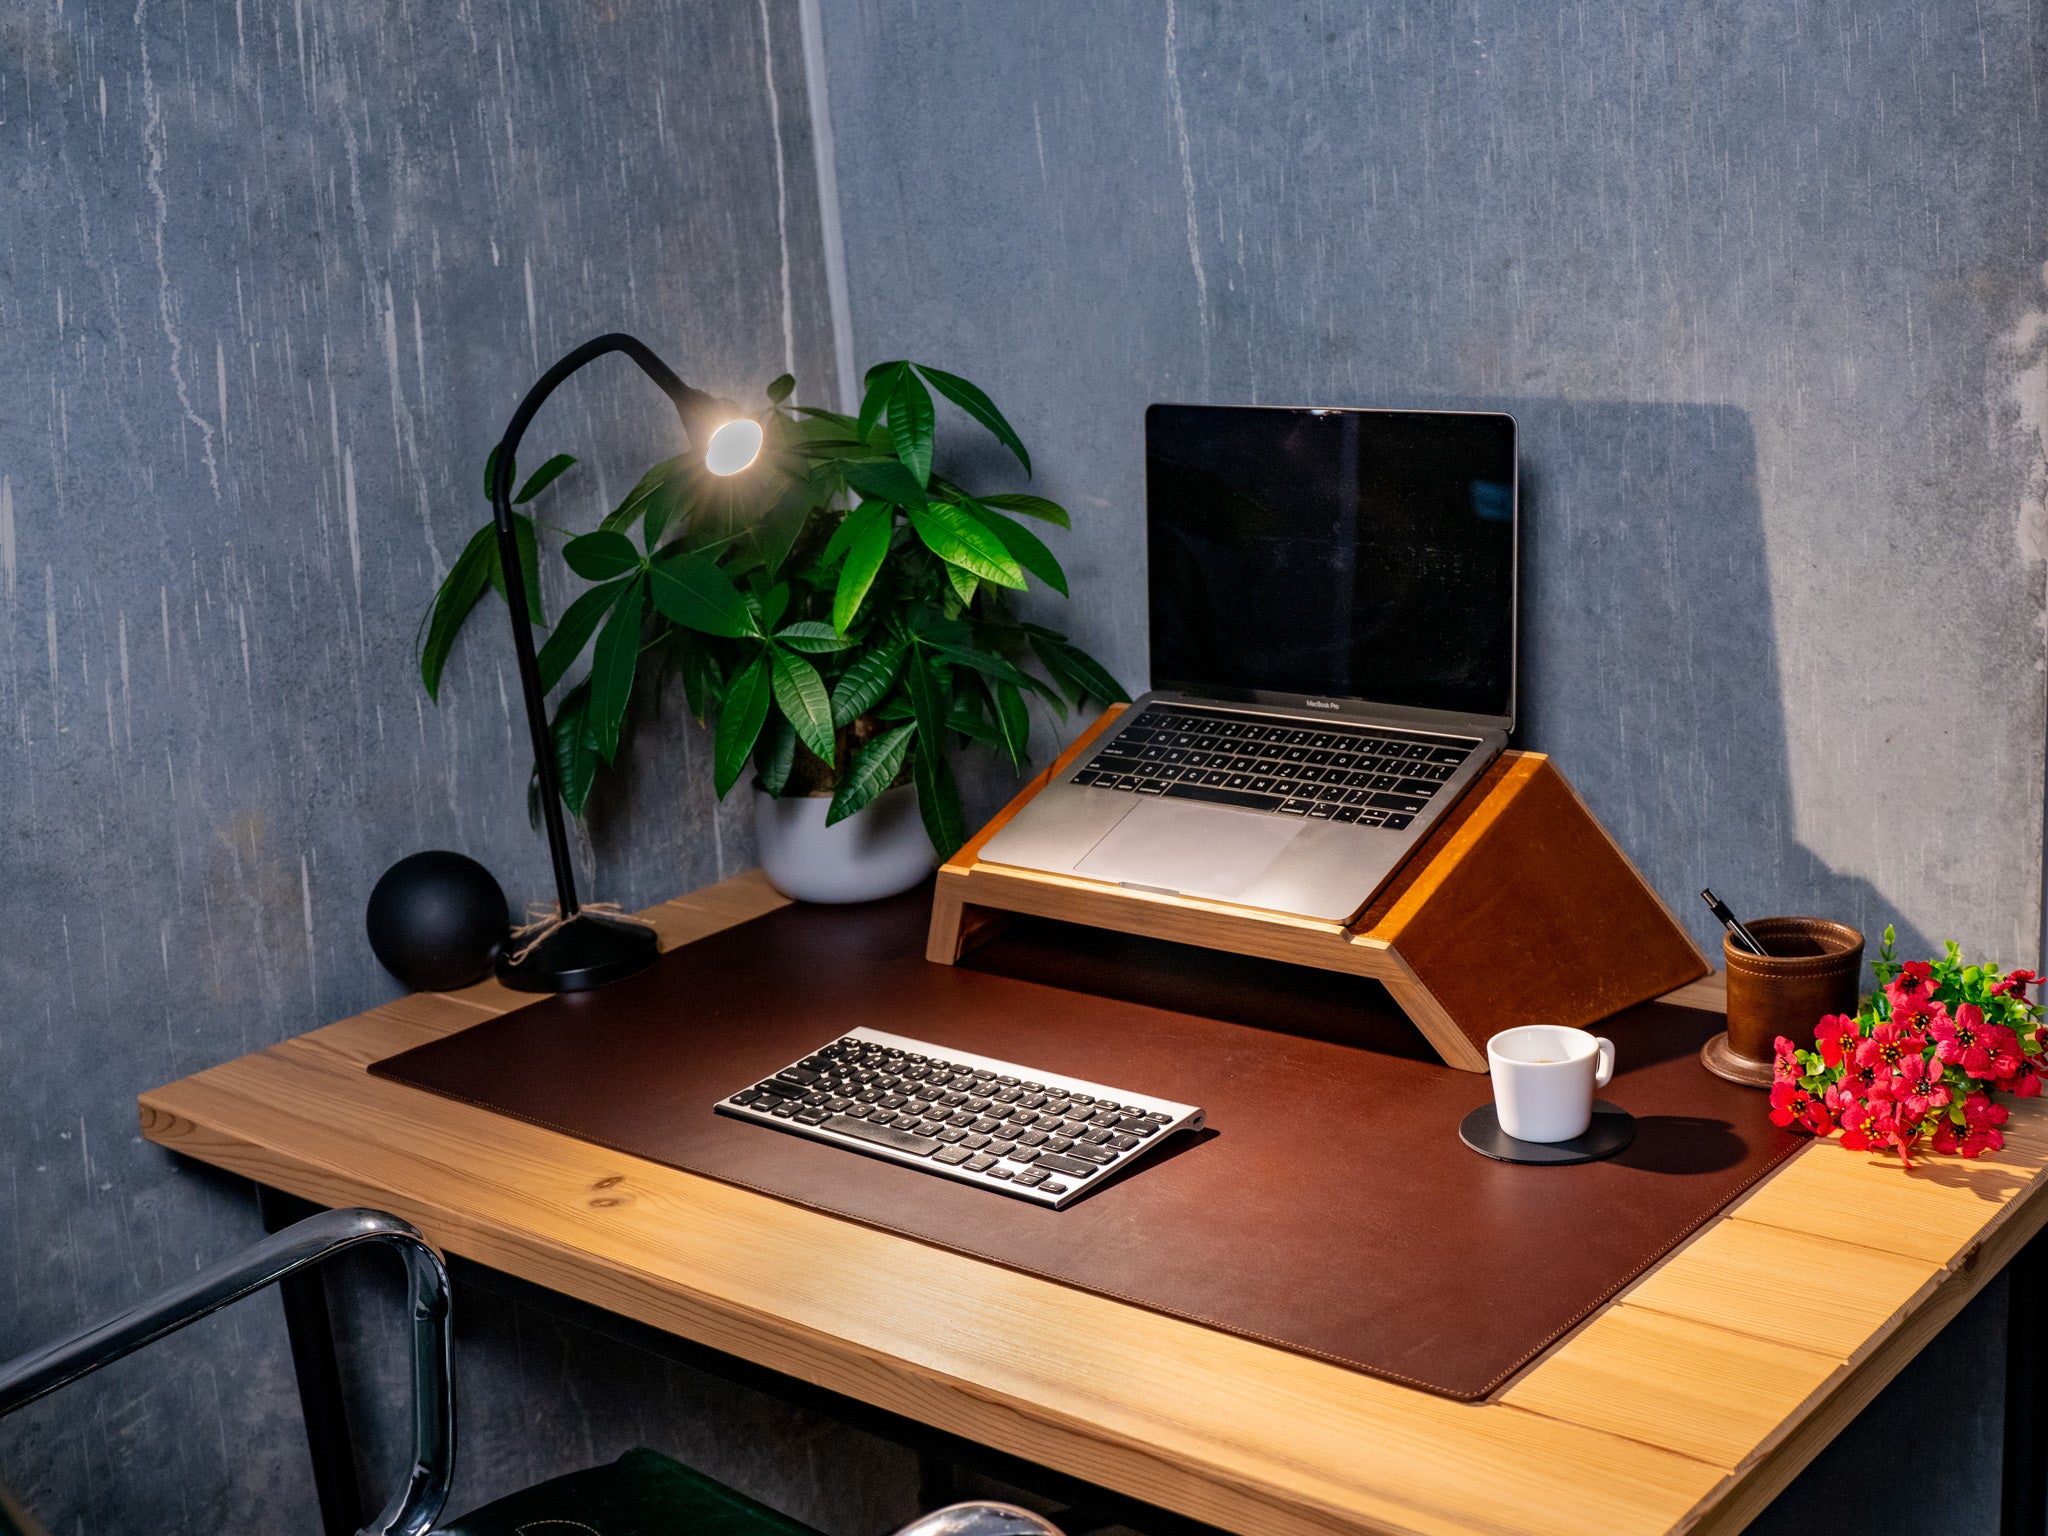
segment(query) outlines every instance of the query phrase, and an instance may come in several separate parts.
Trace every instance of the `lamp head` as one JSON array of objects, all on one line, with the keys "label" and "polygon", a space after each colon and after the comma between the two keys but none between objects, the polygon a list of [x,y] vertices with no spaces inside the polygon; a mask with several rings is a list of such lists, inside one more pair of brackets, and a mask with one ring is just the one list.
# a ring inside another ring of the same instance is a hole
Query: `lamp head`
[{"label": "lamp head", "polygon": [[704,449],[705,466],[713,475],[730,476],[745,470],[755,462],[763,443],[764,435],[762,425],[752,417],[740,416],[726,422],[713,431]]}]

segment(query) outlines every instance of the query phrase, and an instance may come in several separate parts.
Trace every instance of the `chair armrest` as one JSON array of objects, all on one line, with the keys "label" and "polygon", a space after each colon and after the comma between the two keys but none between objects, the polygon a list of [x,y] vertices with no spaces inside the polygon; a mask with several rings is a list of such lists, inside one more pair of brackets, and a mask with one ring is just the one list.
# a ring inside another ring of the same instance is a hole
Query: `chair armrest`
[{"label": "chair armrest", "polygon": [[383,1513],[364,1529],[364,1536],[425,1536],[445,1505],[452,1466],[454,1419],[451,1366],[449,1283],[444,1263],[413,1226],[396,1217],[365,1208],[320,1213],[275,1234],[145,1300],[0,1367],[0,1417],[240,1299],[349,1248],[378,1242],[397,1248],[406,1266],[412,1333],[411,1361],[414,1457],[410,1473]]}]

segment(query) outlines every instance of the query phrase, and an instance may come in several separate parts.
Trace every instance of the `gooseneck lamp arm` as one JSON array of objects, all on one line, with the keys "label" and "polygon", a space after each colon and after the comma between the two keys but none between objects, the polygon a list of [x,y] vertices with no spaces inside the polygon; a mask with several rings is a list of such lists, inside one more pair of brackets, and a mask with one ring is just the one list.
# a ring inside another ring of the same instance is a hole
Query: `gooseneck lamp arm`
[{"label": "gooseneck lamp arm", "polygon": [[632,973],[655,958],[652,930],[583,913],[578,901],[560,795],[560,776],[547,718],[545,693],[539,671],[512,503],[516,451],[531,420],[555,389],[590,362],[613,352],[625,353],[671,399],[694,448],[706,448],[724,405],[714,397],[687,384],[643,342],[625,333],[607,333],[582,344],[550,367],[520,401],[495,451],[491,488],[494,522],[524,704],[530,728],[542,812],[558,895],[560,926],[516,962],[510,952],[498,962],[498,975],[510,985],[528,990],[581,990]]}]

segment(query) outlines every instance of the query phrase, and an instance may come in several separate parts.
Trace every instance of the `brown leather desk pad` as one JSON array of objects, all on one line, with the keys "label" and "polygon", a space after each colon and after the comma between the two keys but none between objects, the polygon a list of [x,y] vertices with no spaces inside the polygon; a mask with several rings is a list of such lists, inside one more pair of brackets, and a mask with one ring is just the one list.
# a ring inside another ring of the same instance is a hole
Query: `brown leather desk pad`
[{"label": "brown leather desk pad", "polygon": [[[923,960],[928,895],[863,907],[791,906],[671,952],[645,973],[590,994],[554,996],[373,1065],[371,1072],[582,1139],[1461,1400],[1485,1397],[1794,1150],[1799,1139],[1768,1124],[1765,1096],[1708,1075],[1696,1053],[1723,1022],[1718,1015],[1652,1003],[1609,1021],[1621,1069],[1604,1095],[1639,1117],[1635,1144],[1611,1161],[1568,1167],[1518,1167],[1484,1160],[1458,1142],[1459,1119],[1489,1097],[1488,1079],[1443,1067],[1372,982],[1045,923],[1022,923],[955,968]],[[713,1103],[860,1024],[1205,1107],[1209,1122],[1059,1212],[713,1113]]]}]

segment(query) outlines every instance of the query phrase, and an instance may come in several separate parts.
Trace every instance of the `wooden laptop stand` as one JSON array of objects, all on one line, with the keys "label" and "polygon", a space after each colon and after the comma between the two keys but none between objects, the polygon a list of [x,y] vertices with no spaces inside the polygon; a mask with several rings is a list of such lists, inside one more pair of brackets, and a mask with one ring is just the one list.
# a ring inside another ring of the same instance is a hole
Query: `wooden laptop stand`
[{"label": "wooden laptop stand", "polygon": [[1347,923],[1304,919],[1207,900],[1143,892],[1082,878],[981,863],[978,854],[989,838],[1093,740],[1122,709],[1109,711],[939,869],[927,949],[930,961],[951,965],[1016,912],[1371,977],[1382,984],[1449,1066],[1486,1072],[1485,1041],[1500,1030],[1534,1022],[1585,1026],[1708,974],[1706,958],[1545,754],[1507,752],[1470,788],[1364,910]]}]

